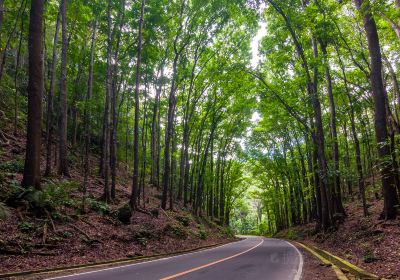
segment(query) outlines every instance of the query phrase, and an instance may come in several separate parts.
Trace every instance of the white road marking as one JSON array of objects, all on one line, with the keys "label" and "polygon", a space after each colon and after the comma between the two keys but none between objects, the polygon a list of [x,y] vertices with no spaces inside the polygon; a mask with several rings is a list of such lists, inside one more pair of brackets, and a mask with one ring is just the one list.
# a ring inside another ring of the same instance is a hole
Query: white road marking
[{"label": "white road marking", "polygon": [[[231,242],[220,246],[203,250],[184,254],[158,259],[130,264],[102,269],[79,273],[75,273],[68,275],[49,278],[44,279],[46,280],[61,279],[69,277],[84,275],[89,274],[106,271],[124,268],[153,262],[166,260],[175,258],[183,256],[185,256],[208,251],[220,248],[225,246],[230,245],[237,242]],[[247,238],[246,240],[238,241],[238,242],[242,242],[248,240]],[[87,268],[90,269],[90,267]],[[75,269],[70,269],[73,270]]]},{"label": "white road marking", "polygon": [[298,248],[294,246],[294,245],[287,241],[284,241],[294,248],[297,252],[299,256],[299,265],[296,273],[293,279],[294,280],[300,280],[302,277],[303,263],[304,265],[303,257],[301,253],[298,249]]}]

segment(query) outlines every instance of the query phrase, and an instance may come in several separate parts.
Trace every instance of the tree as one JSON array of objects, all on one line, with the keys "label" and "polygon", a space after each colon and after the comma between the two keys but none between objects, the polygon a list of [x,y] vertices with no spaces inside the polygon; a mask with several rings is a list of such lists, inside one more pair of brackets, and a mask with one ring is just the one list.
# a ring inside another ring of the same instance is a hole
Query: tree
[{"label": "tree", "polygon": [[60,5],[59,12],[57,16],[56,28],[53,43],[53,50],[51,66],[50,73],[50,86],[47,99],[47,103],[46,126],[46,165],[45,176],[50,176],[52,167],[51,163],[52,159],[52,144],[53,138],[52,140],[53,128],[54,125],[53,120],[53,103],[55,83],[56,70],[57,60],[57,48],[58,42],[59,30],[61,19],[61,14],[62,2]]},{"label": "tree", "polygon": [[392,162],[390,161],[391,155],[387,127],[385,98],[384,93],[384,87],[382,77],[382,59],[381,52],[376,24],[370,10],[370,4],[368,0],[354,0],[356,6],[361,14],[368,43],[368,48],[370,57],[371,67],[370,79],[374,101],[374,122],[378,153],[380,158],[380,167],[382,186],[382,190],[384,198],[384,207],[382,215],[385,219],[391,219],[395,218],[397,213],[395,205],[398,205],[398,199],[396,191],[395,184]]},{"label": "tree", "polygon": [[28,96],[28,112],[27,135],[26,155],[25,160],[24,173],[22,183],[24,187],[32,186],[36,188],[40,188],[40,162],[41,142],[42,96],[44,87],[43,80],[43,65],[42,52],[43,48],[42,41],[42,37],[43,27],[42,29],[43,18],[44,0],[32,0],[30,12],[29,39],[29,73]]},{"label": "tree", "polygon": [[132,189],[130,203],[132,209],[136,209],[137,205],[139,186],[139,105],[140,83],[140,71],[141,67],[142,45],[142,37],[144,17],[145,0],[141,0],[141,10],[139,22],[138,43],[137,55],[136,66],[135,94],[135,106],[134,129],[134,141],[133,145],[134,150],[133,161],[134,166],[133,169],[133,176]]},{"label": "tree", "polygon": [[60,93],[60,116],[59,139],[59,167],[58,174],[70,177],[68,165],[67,150],[67,54],[68,48],[67,25],[67,18],[66,14],[67,6],[67,0],[62,0],[61,5],[62,32],[62,43],[61,66]]}]

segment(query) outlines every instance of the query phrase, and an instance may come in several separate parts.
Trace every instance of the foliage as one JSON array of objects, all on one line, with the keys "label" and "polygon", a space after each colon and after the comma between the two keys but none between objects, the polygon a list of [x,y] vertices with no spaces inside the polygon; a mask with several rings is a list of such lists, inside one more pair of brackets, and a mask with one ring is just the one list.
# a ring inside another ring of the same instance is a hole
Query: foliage
[{"label": "foliage", "polygon": [[111,210],[108,204],[103,201],[96,200],[96,199],[89,198],[88,197],[87,202],[92,210],[97,212],[98,213],[103,216],[109,215],[111,212]]},{"label": "foliage", "polygon": [[126,204],[119,208],[118,207],[117,214],[118,220],[122,222],[124,224],[130,224],[130,219],[132,215],[132,210],[129,204]]},{"label": "foliage", "polygon": [[7,206],[2,202],[0,202],[0,220],[5,220],[10,216],[10,212]]},{"label": "foliage", "polygon": [[33,230],[34,229],[34,225],[31,223],[27,222],[23,222],[19,224],[18,227],[22,232],[29,232]]},{"label": "foliage", "polygon": [[0,165],[0,170],[11,173],[22,173],[24,169],[24,163],[22,159],[14,159],[14,160],[2,162]]},{"label": "foliage", "polygon": [[168,223],[164,228],[163,231],[165,235],[175,238],[180,239],[186,239],[188,235],[187,231],[181,226],[176,224],[172,224]]},{"label": "foliage", "polygon": [[184,215],[180,216],[177,216],[176,219],[178,222],[182,224],[182,226],[187,227],[190,225],[190,221],[191,221],[190,217],[186,216],[182,216]]}]

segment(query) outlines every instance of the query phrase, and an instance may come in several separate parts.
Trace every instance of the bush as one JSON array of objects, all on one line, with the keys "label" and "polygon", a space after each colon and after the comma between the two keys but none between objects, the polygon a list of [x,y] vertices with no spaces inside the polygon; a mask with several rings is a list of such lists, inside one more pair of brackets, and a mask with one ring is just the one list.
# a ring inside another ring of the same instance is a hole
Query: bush
[{"label": "bush", "polygon": [[15,159],[13,160],[4,162],[0,164],[0,169],[6,172],[13,173],[23,173],[24,167],[24,163],[22,159]]},{"label": "bush", "polygon": [[225,227],[224,231],[223,232],[227,237],[231,238],[235,237],[235,234],[233,230],[229,227]]},{"label": "bush", "polygon": [[297,234],[294,230],[290,229],[289,229],[286,234],[286,238],[293,240],[298,239],[298,235]]},{"label": "bush", "polygon": [[179,223],[186,227],[188,227],[190,224],[190,218],[186,216],[177,216],[176,219]]},{"label": "bush", "polygon": [[33,224],[28,222],[23,222],[19,224],[18,227],[21,230],[19,231],[25,232],[29,232],[33,230],[34,228]]},{"label": "bush", "polygon": [[199,229],[198,236],[201,240],[206,240],[207,238],[207,234],[205,230],[201,229],[200,231]]},{"label": "bush", "polygon": [[93,211],[95,211],[104,216],[110,214],[110,209],[108,205],[105,202],[96,200],[94,199],[88,198],[87,201],[90,207]]},{"label": "bush", "polygon": [[10,214],[9,211],[8,207],[4,204],[5,203],[0,202],[0,220],[4,220],[8,218]]},{"label": "bush", "polygon": [[153,232],[149,230],[144,228],[140,228],[139,230],[135,231],[134,230],[133,237],[135,240],[142,239],[152,239],[154,236]]},{"label": "bush", "polygon": [[70,198],[70,194],[73,190],[78,188],[79,183],[72,181],[65,181],[57,183],[50,181],[44,185],[42,190],[38,190],[31,187],[25,190],[22,195],[32,206],[40,208],[45,208],[50,210],[54,210],[62,206],[70,206],[74,204],[74,201]]},{"label": "bush", "polygon": [[117,210],[117,216],[118,220],[122,222],[124,224],[130,224],[130,220],[132,215],[132,211],[130,206],[129,204],[125,204]]},{"label": "bush", "polygon": [[361,243],[360,246],[362,248],[363,254],[363,261],[366,263],[370,263],[375,261],[378,259],[375,256],[374,252],[370,244],[366,242],[367,243]]},{"label": "bush", "polygon": [[150,212],[152,216],[153,217],[158,218],[159,216],[159,210],[156,208],[152,209],[151,208]]},{"label": "bush", "polygon": [[179,238],[186,239],[188,235],[184,228],[183,227],[179,225],[167,224],[164,228],[164,234],[171,237],[175,238]]},{"label": "bush", "polygon": [[153,226],[149,226],[145,224],[144,223],[141,227],[133,232],[133,239],[141,245],[146,247],[148,240],[155,238],[156,236],[153,230],[149,228],[153,228]]}]

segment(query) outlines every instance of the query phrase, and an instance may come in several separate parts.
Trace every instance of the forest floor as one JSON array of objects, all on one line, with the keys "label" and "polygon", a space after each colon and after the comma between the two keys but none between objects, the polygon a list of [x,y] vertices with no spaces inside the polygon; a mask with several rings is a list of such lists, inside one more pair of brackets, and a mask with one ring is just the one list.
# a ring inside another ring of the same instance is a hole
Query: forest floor
[{"label": "forest floor", "polygon": [[289,230],[278,233],[278,236],[298,240],[328,251],[370,272],[386,279],[400,279],[400,219],[387,221],[378,219],[383,207],[383,200],[369,199],[369,217],[363,217],[362,204],[355,197],[353,201],[346,201],[345,206],[347,216],[344,223],[340,224],[337,231],[314,234],[315,225],[311,224],[295,227]]},{"label": "forest floor", "polygon": [[[76,150],[69,155],[71,178],[61,178],[57,176],[43,179],[43,192],[33,199],[38,203],[53,205],[54,210],[33,214],[35,210],[29,202],[17,203],[11,198],[22,191],[18,184],[22,178],[25,141],[23,135],[16,135],[9,143],[3,144],[0,150],[0,201],[6,201],[8,215],[4,220],[0,220],[0,273],[76,265],[130,257],[169,253],[215,244],[225,243],[236,239],[228,229],[218,226],[215,222],[193,216],[177,203],[173,211],[165,211],[159,208],[160,202],[160,193],[155,187],[145,186],[145,206],[141,200],[141,212],[135,212],[130,219],[130,224],[124,224],[118,218],[118,210],[129,201],[131,185],[130,176],[122,166],[118,169],[118,183],[116,191],[116,199],[108,205],[101,200],[103,189],[102,179],[95,175],[97,171],[92,168],[88,193],[86,213],[81,214],[82,196],[81,183],[83,182],[81,153]],[[98,166],[98,158],[91,155],[90,162],[92,167]],[[46,162],[42,156],[42,163]]]}]

